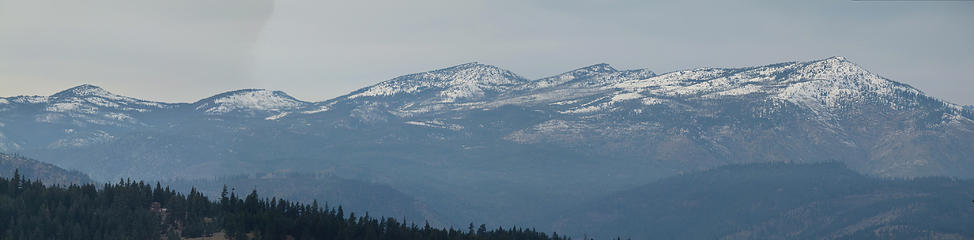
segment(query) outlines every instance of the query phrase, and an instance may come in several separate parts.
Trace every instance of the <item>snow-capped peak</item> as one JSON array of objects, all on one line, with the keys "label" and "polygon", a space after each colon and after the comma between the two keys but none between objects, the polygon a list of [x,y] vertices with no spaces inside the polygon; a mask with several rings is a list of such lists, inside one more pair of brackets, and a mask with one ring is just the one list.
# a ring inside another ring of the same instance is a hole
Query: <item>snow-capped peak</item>
[{"label": "snow-capped peak", "polygon": [[95,85],[87,84],[83,84],[54,94],[44,99],[47,104],[46,111],[51,112],[73,113],[94,114],[101,114],[102,109],[106,111],[110,118],[117,118],[118,111],[135,112],[147,112],[155,109],[164,108],[169,105],[157,102],[147,101],[115,94]]},{"label": "snow-capped peak", "polygon": [[822,60],[832,61],[845,62],[850,62],[846,57],[842,56],[834,56],[830,57]]},{"label": "snow-capped peak", "polygon": [[451,85],[476,84],[481,85],[509,85],[523,83],[525,79],[510,71],[496,67],[491,65],[481,64],[477,62],[471,62],[450,67],[426,72],[408,75],[391,80],[386,82],[405,82],[428,81],[434,81],[445,82]]},{"label": "snow-capped peak", "polygon": [[606,63],[598,63],[600,64],[596,64],[571,71],[571,73],[578,72],[592,72],[605,73],[616,72],[617,70],[610,65]]},{"label": "snow-capped peak", "polygon": [[391,96],[399,94],[411,94],[432,93],[437,102],[454,102],[460,99],[474,99],[501,92],[513,86],[527,82],[527,80],[509,71],[493,66],[472,62],[451,67],[426,72],[407,75],[395,78],[352,93],[346,98],[351,99],[362,97],[372,97]]},{"label": "snow-capped peak", "polygon": [[608,74],[618,72],[617,70],[608,64],[604,63],[601,63],[592,65],[575,69],[561,74],[550,77],[544,78],[538,80],[542,80],[560,79],[565,80],[572,79],[601,74]]},{"label": "snow-capped peak", "polygon": [[826,109],[835,107],[843,102],[862,98],[866,95],[889,96],[898,93],[923,94],[921,92],[908,85],[886,79],[870,72],[843,57],[832,57],[826,59],[801,63],[797,63],[793,70],[784,75],[787,86],[778,93],[775,97],[797,103],[801,103],[814,109]]},{"label": "snow-capped peak", "polygon": [[284,111],[302,107],[308,104],[308,103],[296,99],[281,91],[273,91],[261,89],[246,89],[222,93],[199,101],[194,104],[196,110],[202,111],[212,114],[217,114],[238,111]]},{"label": "snow-capped peak", "polygon": [[652,71],[645,69],[620,71],[605,63],[600,63],[577,69],[553,76],[539,79],[518,88],[518,90],[525,91],[530,91],[553,87],[586,88],[599,87],[627,80],[642,79],[651,77],[656,75]]},{"label": "snow-capped peak", "polygon": [[19,96],[2,99],[2,102],[10,103],[0,111],[30,111],[39,110],[34,115],[34,121],[52,123],[111,125],[119,125],[130,124],[139,122],[137,118],[139,113],[149,112],[174,107],[174,104],[170,104],[143,100],[114,94],[100,87],[89,84],[83,84],[54,94],[50,96]]},{"label": "snow-capped peak", "polygon": [[51,96],[54,97],[65,97],[72,96],[79,97],[96,96],[114,98],[118,98],[119,96],[111,93],[104,89],[100,87],[94,85],[88,84],[83,84],[57,93]]},{"label": "snow-capped peak", "polygon": [[878,78],[873,78],[863,79],[859,77],[876,74],[873,74],[844,57],[835,56],[829,58],[801,63],[798,63],[796,73],[801,75],[792,77],[820,79],[842,79],[865,80],[882,80],[880,82],[885,82],[889,80]]}]

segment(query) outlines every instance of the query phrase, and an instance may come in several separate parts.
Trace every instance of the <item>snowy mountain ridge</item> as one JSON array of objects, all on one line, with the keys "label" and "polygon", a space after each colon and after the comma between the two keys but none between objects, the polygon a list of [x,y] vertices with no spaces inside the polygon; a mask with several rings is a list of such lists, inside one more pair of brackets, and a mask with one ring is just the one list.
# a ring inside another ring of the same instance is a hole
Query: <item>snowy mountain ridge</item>
[{"label": "snowy mountain ridge", "polygon": [[610,83],[614,83],[621,79],[648,78],[656,75],[655,73],[647,69],[631,70],[620,71],[605,63],[597,64],[580,68],[554,76],[538,79],[518,88],[518,90],[534,90],[569,85],[576,87],[582,87],[603,86]]},{"label": "snowy mountain ridge", "polygon": [[[505,94],[506,98],[489,101],[484,106],[495,107],[506,105],[543,104],[571,107],[559,112],[567,114],[589,114],[622,110],[617,105],[629,102],[637,102],[646,105],[666,104],[673,101],[702,101],[754,97],[770,101],[784,101],[803,106],[813,111],[823,119],[834,118],[835,111],[847,104],[856,104],[865,101],[879,101],[893,109],[901,108],[914,103],[904,98],[926,97],[922,92],[908,85],[890,80],[868,71],[842,57],[833,57],[825,59],[803,62],[789,62],[755,67],[733,68],[703,68],[671,72],[657,75],[647,70],[635,70],[617,71],[606,64],[595,65],[555,76],[532,81],[519,87],[513,93]],[[943,102],[953,115],[961,115],[964,110],[960,105]]]},{"label": "snowy mountain ridge", "polygon": [[[832,57],[822,60],[803,62],[789,62],[758,67],[736,68],[706,68],[673,72],[644,79],[631,80],[608,87],[619,89],[613,98],[625,100],[640,100],[645,103],[654,104],[664,102],[669,98],[692,99],[715,99],[748,95],[753,95],[786,101],[802,105],[824,114],[846,102],[860,100],[868,94],[884,97],[889,97],[897,93],[919,95],[921,92],[907,85],[889,80],[865,70],[842,57]],[[888,102],[893,107],[897,107],[896,102]]]},{"label": "snowy mountain ridge", "polygon": [[[818,60],[732,68],[699,68],[657,74],[647,69],[619,70],[605,63],[586,66],[552,76],[531,80],[494,66],[472,63],[392,78],[333,99],[317,102],[304,102],[278,90],[248,89],[226,92],[191,103],[160,103],[119,96],[92,85],[83,85],[49,96],[24,96],[0,98],[0,151],[15,151],[45,159],[65,159],[64,166],[92,171],[92,175],[102,179],[148,174],[155,176],[193,176],[210,173],[235,173],[258,167],[300,166],[343,166],[356,169],[355,161],[374,162],[379,169],[398,159],[423,166],[454,163],[458,172],[472,167],[454,159],[466,159],[470,162],[511,161],[495,166],[572,159],[593,164],[575,173],[585,175],[593,169],[620,177],[638,178],[648,171],[663,174],[712,167],[734,162],[789,161],[803,162],[839,161],[865,173],[887,176],[970,176],[974,169],[974,114],[972,110],[931,97],[914,88],[876,75],[839,56]],[[89,162],[103,163],[114,168],[93,168]],[[173,160],[196,165],[172,165]],[[562,167],[574,169],[571,160]]]},{"label": "snowy mountain ridge", "polygon": [[[246,89],[226,92],[192,103],[193,109],[211,115],[244,112],[260,115],[270,121],[288,117],[293,112],[312,114],[331,110],[336,104],[357,105],[360,112],[379,111],[405,117],[448,111],[495,108],[506,105],[545,105],[560,106],[560,112],[567,114],[589,114],[610,111],[620,111],[616,105],[635,101],[647,105],[665,104],[674,100],[705,99],[719,99],[733,97],[756,96],[772,101],[779,100],[802,105],[825,116],[845,104],[872,97],[888,98],[894,95],[923,95],[919,90],[869,72],[843,57],[832,57],[826,59],[803,62],[790,62],[754,67],[732,68],[702,68],[657,74],[647,69],[618,70],[604,63],[584,67],[550,77],[528,80],[512,72],[493,66],[473,62],[431,71],[406,75],[382,82],[334,99],[313,103],[301,101],[283,92],[260,89]],[[113,110],[104,117],[120,119],[130,118],[118,112],[144,112],[175,107],[181,104],[154,102],[116,95],[96,86],[85,84],[48,96],[23,96],[0,98],[0,111],[8,109],[10,104],[44,104],[47,112],[94,115],[103,109]],[[957,112],[968,111],[962,106],[944,102]],[[892,108],[903,107],[901,103],[887,99],[887,104]]]},{"label": "snowy mountain ridge", "polygon": [[[714,101],[730,98],[759,98],[768,101],[783,101],[804,106],[818,115],[823,120],[835,118],[835,111],[845,104],[856,104],[865,101],[881,102],[892,108],[901,108],[912,102],[897,100],[903,96],[924,96],[922,92],[904,84],[889,80],[862,68],[843,57],[831,57],[825,59],[802,62],[790,62],[754,67],[732,68],[703,68],[670,72],[658,75],[646,69],[620,71],[604,63],[581,68],[561,74],[535,80],[506,81],[511,87],[497,88],[494,95],[477,94],[476,89],[453,88],[455,95],[478,96],[470,101],[458,101],[454,98],[438,101],[423,101],[419,98],[408,98],[402,103],[384,108],[368,108],[406,117],[421,114],[433,114],[445,111],[461,111],[473,109],[488,109],[508,105],[546,105],[557,106],[562,114],[597,114],[616,111],[643,111],[630,106],[623,109],[618,107],[631,102],[652,105],[686,101]],[[444,81],[440,78],[429,79],[414,76],[442,76],[443,69],[430,72],[408,75],[357,91],[350,99],[360,96],[375,95],[392,96],[398,93],[420,94],[426,91],[437,91],[422,87],[451,81]],[[961,106],[944,102],[956,116],[964,111]],[[477,82],[467,77],[453,80],[461,82]],[[473,65],[464,64],[446,70],[461,69]],[[411,85],[401,84],[401,79],[408,79]],[[390,87],[392,83],[398,83],[399,88]],[[482,67],[497,68],[476,64]]]}]

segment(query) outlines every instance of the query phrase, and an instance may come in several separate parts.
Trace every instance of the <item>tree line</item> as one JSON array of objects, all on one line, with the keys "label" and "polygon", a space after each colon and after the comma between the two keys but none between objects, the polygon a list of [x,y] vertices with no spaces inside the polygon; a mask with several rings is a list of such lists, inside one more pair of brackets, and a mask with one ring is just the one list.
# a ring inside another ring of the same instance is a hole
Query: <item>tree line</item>
[{"label": "tree line", "polygon": [[570,238],[553,233],[549,235],[535,230],[517,227],[489,229],[483,224],[476,228],[472,223],[465,229],[431,227],[428,223],[421,226],[392,218],[383,218],[344,212],[341,206],[318,205],[317,201],[307,204],[273,198],[261,198],[255,190],[245,196],[239,196],[225,187],[219,199],[212,201],[194,188],[187,195],[157,183],[153,186],[141,181],[121,180],[117,183],[107,183],[98,188],[95,184],[46,186],[39,181],[32,181],[15,172],[12,178],[0,178],[0,239],[175,239],[210,236],[220,231],[231,239],[361,239],[366,240],[399,239],[487,240],[500,239],[547,240],[566,240]]}]

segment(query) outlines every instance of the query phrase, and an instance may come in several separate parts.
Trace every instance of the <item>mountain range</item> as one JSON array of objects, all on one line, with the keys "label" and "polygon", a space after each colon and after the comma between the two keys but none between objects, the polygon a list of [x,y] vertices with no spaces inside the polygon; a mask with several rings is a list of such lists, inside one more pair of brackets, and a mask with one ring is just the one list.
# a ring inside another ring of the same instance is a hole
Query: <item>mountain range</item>
[{"label": "mountain range", "polygon": [[459,224],[486,219],[506,223],[530,223],[521,213],[553,214],[574,205],[671,176],[733,164],[764,162],[839,162],[860,173],[877,177],[974,176],[974,109],[942,101],[908,85],[875,74],[840,56],[825,59],[736,68],[700,68],[659,74],[646,69],[618,70],[606,64],[598,64],[539,79],[528,79],[494,66],[472,63],[398,77],[322,102],[304,102],[279,91],[249,89],[227,92],[192,103],[161,103],[118,95],[92,85],[82,85],[48,96],[20,96],[0,98],[0,152],[13,152],[87,173],[99,181],[133,176],[141,179],[202,178],[275,171],[329,172],[341,178],[387,185],[441,210],[443,222]]}]

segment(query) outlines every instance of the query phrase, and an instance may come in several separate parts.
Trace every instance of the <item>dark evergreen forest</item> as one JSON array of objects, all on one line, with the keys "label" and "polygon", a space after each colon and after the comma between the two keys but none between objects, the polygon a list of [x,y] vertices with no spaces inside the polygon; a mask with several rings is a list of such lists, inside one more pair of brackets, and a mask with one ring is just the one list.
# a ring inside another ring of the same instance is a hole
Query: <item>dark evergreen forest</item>
[{"label": "dark evergreen forest", "polygon": [[18,172],[11,178],[0,178],[0,239],[174,239],[209,236],[219,232],[232,239],[467,239],[485,240],[496,239],[571,239],[554,233],[550,235],[530,229],[516,227],[489,229],[483,224],[476,228],[472,223],[465,229],[430,227],[428,223],[422,226],[395,219],[345,213],[341,206],[320,205],[316,202],[306,204],[275,198],[261,198],[255,190],[244,196],[238,196],[235,192],[224,190],[218,200],[212,201],[194,188],[187,195],[166,187],[128,180],[105,184],[100,189],[95,184],[46,186],[41,182],[23,178]]}]

